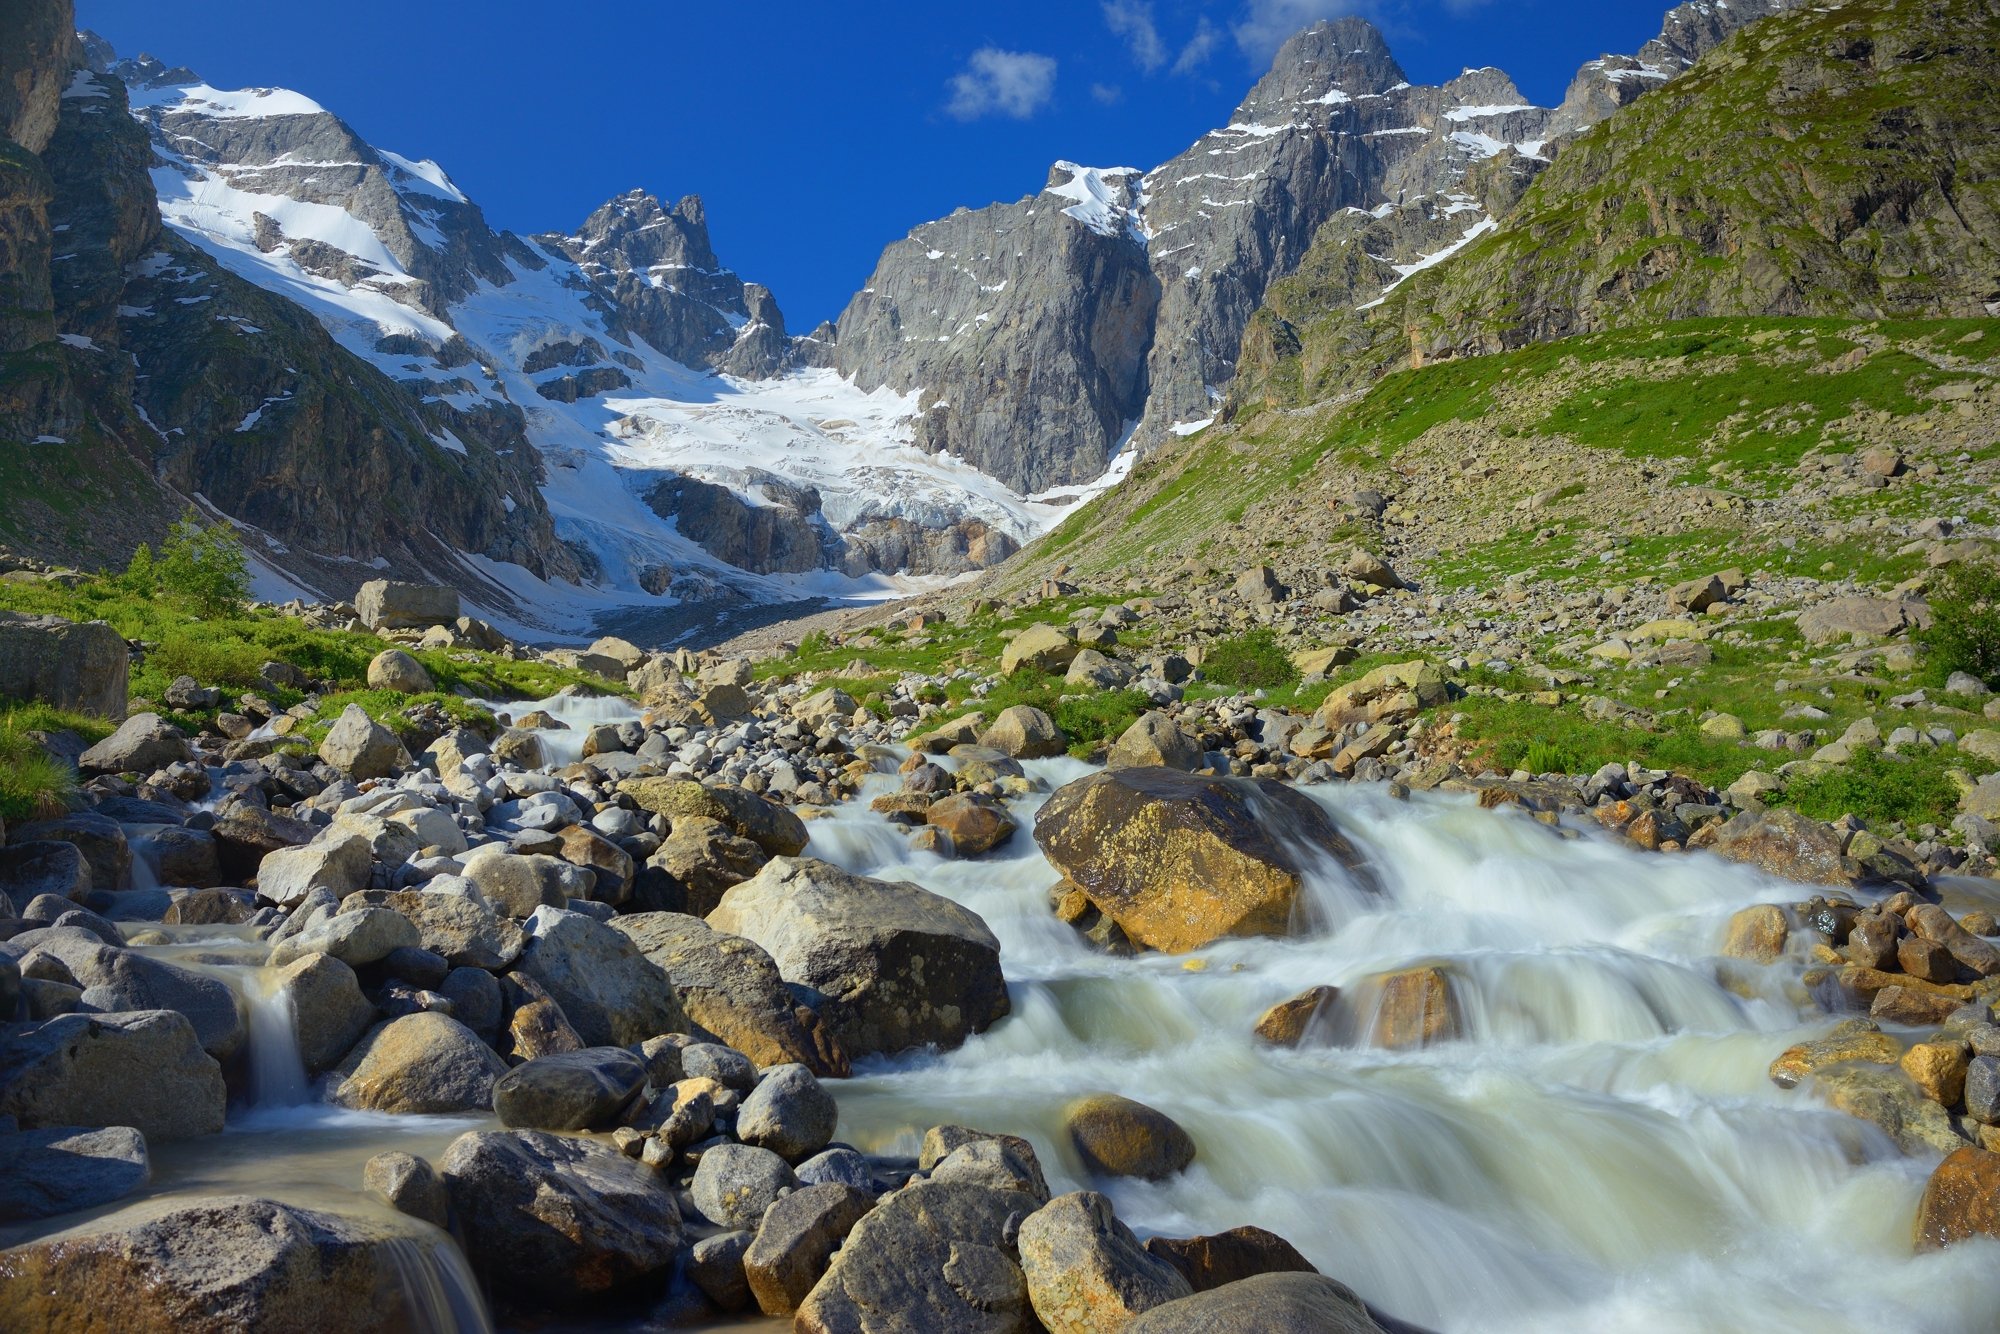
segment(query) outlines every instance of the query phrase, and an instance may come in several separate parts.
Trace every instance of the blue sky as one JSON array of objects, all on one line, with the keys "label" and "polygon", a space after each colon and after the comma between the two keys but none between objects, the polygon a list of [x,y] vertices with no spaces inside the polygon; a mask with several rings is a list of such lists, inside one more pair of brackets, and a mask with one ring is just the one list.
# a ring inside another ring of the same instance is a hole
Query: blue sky
[{"label": "blue sky", "polygon": [[1434,83],[1472,65],[1505,68],[1532,101],[1552,105],[1579,63],[1607,51],[1630,52],[1658,31],[1665,0],[1029,0],[999,5],[788,0],[715,4],[523,0],[353,0],[308,4],[236,0],[77,0],[79,25],[99,31],[124,55],[148,51],[222,86],[287,86],[318,99],[378,146],[439,161],[496,225],[523,232],[572,228],[601,201],[628,188],[705,197],[716,248],[726,264],[773,289],[795,333],[838,313],[887,243],[954,208],[1017,198],[1039,188],[1052,160],[1152,168],[1228,117],[1285,33],[1333,13],[1357,12],[1378,22],[1412,81]]}]

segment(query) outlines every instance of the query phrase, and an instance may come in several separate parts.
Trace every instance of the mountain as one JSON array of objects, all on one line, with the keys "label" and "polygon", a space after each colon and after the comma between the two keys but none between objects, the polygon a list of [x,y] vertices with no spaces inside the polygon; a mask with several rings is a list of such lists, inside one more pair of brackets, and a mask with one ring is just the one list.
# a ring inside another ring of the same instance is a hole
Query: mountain
[{"label": "mountain", "polygon": [[1129,438],[1144,449],[1212,420],[1234,375],[1244,330],[1272,284],[1300,269],[1325,226],[1347,226],[1378,259],[1368,266],[1378,288],[1484,234],[1573,135],[1675,76],[1737,26],[1789,7],[1790,0],[1691,1],[1668,13],[1661,34],[1634,57],[1605,56],[1582,67],[1560,108],[1533,107],[1501,70],[1469,70],[1439,87],[1412,87],[1374,26],[1355,17],[1318,23],[1292,37],[1226,124],[1151,172],[1057,164],[1040,194],[926,223],[890,247],[839,321],[834,364],[861,385],[917,395],[921,446],[965,458],[1010,485],[1030,492],[1097,478]]}]

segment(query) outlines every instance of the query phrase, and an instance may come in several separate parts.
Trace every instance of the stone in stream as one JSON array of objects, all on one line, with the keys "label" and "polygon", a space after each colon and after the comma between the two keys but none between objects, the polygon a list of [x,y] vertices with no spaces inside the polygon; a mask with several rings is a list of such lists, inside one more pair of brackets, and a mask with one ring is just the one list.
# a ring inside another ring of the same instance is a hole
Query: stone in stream
[{"label": "stone in stream", "polygon": [[2000,948],[1966,930],[1943,908],[1934,904],[1917,904],[1905,916],[1905,921],[1917,936],[1941,946],[1963,967],[1982,978],[2000,973]]},{"label": "stone in stream", "polygon": [[775,1201],[763,1216],[741,1263],[748,1286],[760,1310],[769,1317],[793,1314],[825,1272],[832,1256],[874,1204],[874,1195],[839,1183],[807,1186]]},{"label": "stone in stream", "polygon": [[647,811],[677,820],[687,815],[717,820],[738,836],[754,841],[770,856],[796,856],[805,849],[809,838],[804,823],[790,810],[743,789],[721,785],[707,785],[689,780],[656,777],[625,780],[619,784],[619,791]]},{"label": "stone in stream", "polygon": [[704,1149],[689,1189],[694,1204],[709,1221],[724,1228],[755,1228],[767,1209],[785,1192],[796,1187],[797,1179],[783,1158],[767,1149],[737,1143],[722,1143]]},{"label": "stone in stream", "polygon": [[259,863],[256,880],[259,896],[287,909],[297,906],[314,886],[325,886],[339,899],[368,886],[372,862],[372,849],[368,839],[352,834],[327,838],[300,846],[279,848],[266,854]]},{"label": "stone in stream", "polygon": [[768,952],[786,982],[804,991],[850,1057],[891,1053],[931,1044],[951,1048],[1008,1013],[1006,986],[1000,970],[998,941],[976,913],[914,884],[865,879],[818,860],[777,857],[752,879],[730,889],[708,921],[712,928],[746,937]]},{"label": "stone in stream", "polygon": [[1149,1253],[1115,1215],[1111,1202],[1101,1194],[1085,1191],[1057,1196],[1021,1222],[1018,1237],[1019,1261],[1036,1315],[1050,1334],[1093,1334],[1120,1329],[1146,1310],[1192,1294],[1192,1289],[1178,1268]]},{"label": "stone in stream", "polygon": [[1266,1010],[1252,1030],[1259,1039],[1276,1046],[1293,1047],[1301,1046],[1314,1030],[1316,1021],[1323,1015],[1330,1014],[1340,995],[1339,988],[1327,985],[1315,985],[1295,996],[1275,1004]]},{"label": "stone in stream", "polygon": [[657,1172],[606,1144],[535,1131],[471,1132],[455,1140],[438,1163],[473,1266],[497,1291],[555,1304],[605,1295],[655,1279],[671,1268],[681,1245],[680,1217],[672,1192]]},{"label": "stone in stream", "polygon": [[227,1060],[240,1049],[247,1035],[234,992],[221,980],[136,951],[106,945],[99,936],[69,927],[58,927],[39,934],[34,949],[60,959],[77,985],[83,988],[82,1005],[103,1013],[166,1010],[184,1014],[193,1025],[202,1048],[219,1060]]},{"label": "stone in stream", "polygon": [[1011,1136],[976,1139],[960,1145],[940,1159],[929,1170],[930,1179],[942,1182],[962,1182],[1027,1194],[1045,1202],[1051,1194],[1038,1158],[1026,1141]]},{"label": "stone in stream", "polygon": [[1186,1131],[1164,1113],[1135,1101],[1107,1092],[1079,1099],[1065,1108],[1064,1121],[1073,1144],[1087,1171],[1108,1176],[1162,1180],[1185,1169],[1196,1158],[1196,1145]]},{"label": "stone in stream", "polygon": [[327,954],[311,954],[281,969],[277,981],[278,988],[289,1000],[302,1063],[308,1075],[316,1075],[338,1064],[375,1019],[375,1006],[363,994],[351,967]]},{"label": "stone in stream", "polygon": [[1126,1334],[1387,1334],[1358,1296],[1345,1285],[1319,1274],[1270,1273],[1248,1278],[1152,1308],[1124,1327]]},{"label": "stone in stream", "polygon": [[721,1086],[747,1094],[756,1084],[758,1076],[754,1064],[742,1053],[722,1044],[710,1042],[687,1042],[680,1048],[679,1056],[684,1078],[711,1078]]},{"label": "stone in stream", "polygon": [[1127,768],[1097,773],[1061,787],[1038,812],[1034,837],[1052,864],[1136,944],[1172,953],[1190,951],[1226,936],[1283,935],[1293,926],[1308,869],[1301,857],[1320,854],[1344,867],[1361,884],[1372,886],[1358,853],[1320,806],[1291,788],[1271,780],[1202,778],[1163,768]]},{"label": "stone in stream", "polygon": [[955,794],[937,799],[928,805],[924,813],[925,823],[949,836],[952,851],[959,856],[979,856],[1009,841],[1016,831],[1016,824],[1003,805],[994,799],[973,794]]},{"label": "stone in stream", "polygon": [[448,1016],[434,1012],[419,1012],[391,1020],[370,1030],[339,1065],[328,1100],[353,1109],[403,1113],[485,1112],[492,1107],[494,1082],[508,1071],[507,1063],[472,1032]]},{"label": "stone in stream", "polygon": [[91,889],[91,869],[79,848],[69,841],[45,840],[22,841],[18,839],[0,850],[0,891],[17,904],[24,904],[43,894],[53,894],[78,902]]},{"label": "stone in stream", "polygon": [[85,776],[126,773],[149,774],[173,764],[191,759],[193,752],[184,734],[155,713],[139,713],[125,720],[113,734],[84,751],[76,762],[79,772]]},{"label": "stone in stream", "polygon": [[37,1219],[107,1203],[129,1194],[150,1180],[150,1163],[143,1135],[128,1126],[97,1128],[62,1127],[0,1134],[0,1221],[10,1222]]},{"label": "stone in stream", "polygon": [[1256,1226],[1241,1226],[1221,1233],[1189,1238],[1150,1237],[1145,1244],[1148,1252],[1178,1268],[1195,1292],[1205,1291],[1263,1273],[1284,1272],[1317,1273],[1316,1268],[1284,1238]]},{"label": "stone in stream", "polygon": [[753,1234],[745,1229],[715,1235],[696,1242],[689,1252],[687,1272],[689,1278],[717,1309],[725,1313],[734,1313],[744,1310],[752,1300],[744,1264],[746,1254],[753,1241]]},{"label": "stone in stream", "polygon": [[867,1159],[855,1149],[837,1146],[828,1149],[800,1163],[795,1170],[801,1185],[815,1185],[829,1182],[848,1185],[871,1192],[875,1189],[873,1173]]},{"label": "stone in stream", "polygon": [[442,1228],[447,1227],[449,1219],[449,1195],[444,1183],[430,1163],[406,1152],[390,1151],[372,1156],[364,1166],[362,1187],[377,1195],[398,1211]]},{"label": "stone in stream", "polygon": [[595,1047],[539,1057],[511,1069],[493,1085],[492,1109],[505,1127],[560,1131],[603,1129],[615,1122],[646,1085],[648,1074],[645,1061],[621,1047]]},{"label": "stone in stream", "polygon": [[818,1014],[797,1002],[770,956],[753,941],[716,931],[699,918],[677,913],[656,912],[619,915],[609,925],[631,937],[647,957],[667,974],[687,1018],[760,1066],[800,1063],[817,1076],[843,1078],[851,1071],[846,1053]]},{"label": "stone in stream", "polygon": [[281,967],[311,953],[325,954],[357,968],[378,962],[400,947],[421,946],[421,932],[408,918],[391,909],[369,904],[341,911],[275,946],[270,957],[271,965]]},{"label": "stone in stream", "polygon": [[[237,1334],[241,1331],[311,1329],[317,1334],[366,1334],[409,1327],[411,1317],[403,1275],[412,1260],[440,1243],[421,1228],[355,1220],[261,1199],[229,1196],[199,1199],[151,1216],[116,1214],[93,1223],[81,1235],[66,1235],[0,1253],[0,1310],[7,1311],[10,1330],[174,1331],[178,1334]],[[449,1290],[445,1295],[455,1309],[471,1309],[478,1294]]]},{"label": "stone in stream", "polygon": [[1834,1066],[1857,1062],[1892,1066],[1899,1062],[1902,1050],[1900,1043],[1880,1030],[1873,1021],[1854,1018],[1840,1023],[1824,1038],[1796,1044],[1782,1052],[1769,1066],[1769,1078],[1781,1087],[1792,1088],[1807,1077]]},{"label": "stone in stream", "polygon": [[739,1107],[735,1131],[741,1142],[767,1148],[795,1164],[821,1151],[831,1141],[838,1118],[837,1104],[809,1069],[799,1063],[769,1067]]},{"label": "stone in stream", "polygon": [[1932,1173],[1922,1197],[1915,1224],[1915,1244],[1919,1251],[1935,1250],[1972,1237],[2000,1237],[2000,1154],[1967,1144],[1950,1152]]},{"label": "stone in stream", "polygon": [[529,940],[515,968],[545,989],[586,1044],[594,1046],[629,1046],[668,1032],[686,1032],[688,1025],[670,979],[628,936],[583,914],[545,907],[536,910],[525,926]]},{"label": "stone in stream", "polygon": [[1789,921],[1783,908],[1775,904],[1757,904],[1740,910],[1731,917],[1720,952],[1723,957],[1740,959],[1762,964],[1774,963],[1783,955],[1789,932]]},{"label": "stone in stream", "polygon": [[1451,975],[1436,965],[1422,965],[1371,978],[1368,985],[1376,992],[1373,1017],[1368,1036],[1371,1045],[1392,1049],[1418,1048],[1459,1037],[1463,1030],[1463,1020]]},{"label": "stone in stream", "polygon": [[24,1130],[105,1123],[133,1127],[152,1142],[216,1133],[224,1127],[225,1091],[220,1064],[202,1049],[189,1018],[173,1011],[153,1010],[118,1014],[71,1014],[55,1018],[0,1042],[0,1115],[12,1115]]},{"label": "stone in stream", "polygon": [[19,825],[7,831],[11,843],[20,844],[53,840],[74,844],[87,865],[91,888],[108,891],[122,890],[130,886],[131,858],[129,842],[123,828],[115,821],[94,811],[81,810],[56,818]]},{"label": "stone in stream", "polygon": [[407,917],[416,928],[420,946],[441,956],[452,966],[498,971],[512,966],[526,946],[526,936],[517,922],[498,915],[470,895],[433,891],[399,891],[383,897],[382,906]]},{"label": "stone in stream", "polygon": [[278,849],[309,844],[321,833],[319,827],[291,817],[275,814],[261,806],[244,801],[231,801],[220,809],[213,827],[222,871],[234,883],[243,883],[254,877],[265,856]]},{"label": "stone in stream", "polygon": [[1041,1203],[1024,1194],[965,1184],[917,1181],[887,1197],[858,1224],[796,1314],[794,1327],[802,1334],[840,1334],[864,1330],[876,1334],[926,1334],[947,1330],[957,1334],[1026,1334],[1034,1319],[1010,1229],[1010,1219],[1033,1212]]},{"label": "stone in stream", "polygon": [[1757,812],[1741,812],[1721,828],[1710,848],[1725,858],[1751,865],[1773,876],[1803,883],[1852,887],[1883,882],[1885,878],[1861,862],[1843,854],[1841,835],[1828,825],[1791,810],[1772,808]]}]

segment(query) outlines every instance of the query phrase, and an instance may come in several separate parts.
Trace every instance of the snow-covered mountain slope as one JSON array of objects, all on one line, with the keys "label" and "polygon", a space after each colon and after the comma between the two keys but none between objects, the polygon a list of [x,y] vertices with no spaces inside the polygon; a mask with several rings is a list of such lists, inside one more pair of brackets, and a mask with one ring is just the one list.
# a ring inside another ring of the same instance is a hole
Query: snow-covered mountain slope
[{"label": "snow-covered mountain slope", "polygon": [[[164,224],[227,271],[308,310],[341,346],[421,398],[467,417],[514,418],[540,458],[542,495],[560,537],[588,553],[593,575],[576,589],[486,564],[552,627],[610,606],[698,599],[769,601],[823,593],[865,594],[962,574],[1000,560],[1061,517],[1084,492],[1030,498],[950,456],[921,449],[910,396],[859,388],[819,363],[821,343],[788,337],[774,297],[717,260],[698,197],[667,206],[637,190],[610,200],[574,231],[524,238],[494,230],[438,164],[367,145],[330,111],[300,93],[273,89],[222,90],[144,57],[104,68],[131,86],[132,114],[149,130],[156,159],[151,175]],[[291,410],[283,397],[262,406],[243,429],[255,432]],[[441,450],[464,452],[448,427],[430,437]]]}]

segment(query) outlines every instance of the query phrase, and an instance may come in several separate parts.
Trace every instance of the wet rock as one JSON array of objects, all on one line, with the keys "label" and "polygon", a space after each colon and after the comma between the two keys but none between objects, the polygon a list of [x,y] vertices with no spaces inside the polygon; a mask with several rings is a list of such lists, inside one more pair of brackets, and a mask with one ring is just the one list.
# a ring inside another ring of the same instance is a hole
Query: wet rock
[{"label": "wet rock", "polygon": [[801,989],[851,1058],[932,1044],[952,1048],[1008,1013],[997,941],[977,914],[915,885],[863,879],[821,861],[779,857],[749,881],[730,889],[708,921],[712,928],[746,937],[768,952],[786,982]]},{"label": "wet rock", "polygon": [[1086,1170],[1101,1175],[1161,1181],[1183,1170],[1196,1158],[1196,1145],[1188,1133],[1168,1116],[1144,1104],[1112,1094],[1096,1094],[1073,1102],[1064,1111],[1065,1126]]},{"label": "wet rock", "polygon": [[371,905],[364,905],[342,911],[275,945],[270,960],[272,966],[283,966],[312,953],[326,954],[356,968],[381,961],[397,948],[421,945],[421,936],[416,926],[407,918],[392,909]]},{"label": "wet rock", "polygon": [[404,758],[403,747],[394,733],[376,723],[355,703],[345,708],[318,749],[319,759],[356,781],[391,776]]},{"label": "wet rock", "polygon": [[1315,1267],[1285,1239],[1256,1226],[1241,1226],[1222,1233],[1188,1238],[1150,1237],[1146,1243],[1146,1251],[1177,1268],[1195,1292],[1206,1291],[1261,1274],[1285,1272],[1318,1273]]},{"label": "wet rock", "polygon": [[1028,705],[1015,705],[1002,710],[978,740],[979,745],[999,751],[1015,759],[1033,759],[1057,756],[1065,752],[1066,738],[1052,718],[1042,710]]},{"label": "wet rock", "polygon": [[1161,768],[1190,772],[1203,766],[1204,756],[1200,746],[1184,734],[1167,714],[1154,710],[1143,714],[1123,732],[1108,752],[1105,763],[1109,769],[1142,769]]},{"label": "wet rock", "polygon": [[352,834],[329,837],[301,846],[280,848],[264,855],[257,868],[258,895],[286,909],[294,908],[314,886],[326,886],[338,900],[367,887],[372,863],[372,849],[368,839]]},{"label": "wet rock", "polygon": [[736,1122],[736,1135],[742,1142],[766,1148],[796,1163],[824,1149],[832,1139],[839,1113],[834,1099],[803,1064],[788,1064],[768,1068],[740,1106]]},{"label": "wet rock", "polygon": [[1078,1192],[1057,1197],[1021,1222],[1018,1240],[1019,1262],[1028,1285],[1033,1310],[1051,1334],[1086,1334],[1123,1329],[1137,1314],[1193,1293],[1179,1269],[1148,1253],[1114,1213],[1110,1200],[1094,1192]]},{"label": "wet rock", "polygon": [[1972,1237],[2000,1237],[2000,1154],[1969,1145],[1953,1149],[1931,1174],[1920,1203],[1915,1226],[1915,1244],[1919,1251],[1935,1250]]},{"label": "wet rock", "polygon": [[686,1031],[688,1024],[668,975],[642,953],[630,937],[580,913],[542,907],[527,922],[528,943],[515,967],[545,990],[587,1044],[594,1046],[629,1046],[664,1033]]},{"label": "wet rock", "polygon": [[926,1334],[947,1330],[969,1334],[1025,1334],[1033,1319],[1026,1284],[1007,1233],[1009,1217],[1033,1211],[1038,1203],[1026,1195],[961,1184],[916,1182],[885,1199],[858,1224],[797,1313],[795,1326],[803,1334],[836,1334],[865,1330],[875,1334]]},{"label": "wet rock", "polygon": [[1965,1142],[1954,1127],[1950,1113],[1938,1103],[1923,1096],[1909,1081],[1893,1069],[1864,1064],[1840,1066],[1817,1074],[1810,1085],[1815,1093],[1836,1109],[1877,1126],[1906,1153],[1948,1152]]},{"label": "wet rock", "polygon": [[1268,1008],[1260,1018],[1253,1030],[1257,1037],[1275,1046],[1294,1047],[1302,1045],[1311,1033],[1318,1017],[1331,1012],[1339,996],[1339,988],[1319,984]]},{"label": "wet rock", "polygon": [[193,752],[184,734],[155,713],[139,713],[125,720],[112,735],[86,749],[77,760],[78,770],[85,775],[132,773],[147,774],[193,757]]},{"label": "wet rock", "polygon": [[722,1143],[711,1146],[703,1152],[690,1187],[691,1198],[704,1217],[721,1227],[755,1229],[766,1211],[782,1193],[797,1186],[796,1176],[782,1157],[769,1150],[745,1144]]},{"label": "wet rock", "polygon": [[1369,987],[1376,992],[1373,1017],[1368,1037],[1372,1045],[1393,1049],[1417,1048],[1456,1038],[1462,1033],[1462,1018],[1450,975],[1438,966],[1425,965],[1370,978]]},{"label": "wet rock", "polygon": [[1711,847],[1714,852],[1735,861],[1746,863],[1773,876],[1809,884],[1857,886],[1877,880],[1860,863],[1843,855],[1841,837],[1829,826],[1794,811],[1777,808],[1738,814],[1722,827]]},{"label": "wet rock", "polygon": [[455,1139],[439,1163],[474,1268],[498,1291],[559,1305],[629,1289],[666,1273],[681,1247],[680,1217],[671,1192],[655,1171],[605,1144],[533,1131],[473,1132]]},{"label": "wet rock", "polygon": [[751,1231],[738,1230],[709,1237],[695,1243],[690,1252],[687,1267],[688,1277],[717,1309],[725,1313],[734,1313],[746,1309],[752,1299],[744,1267],[745,1256],[753,1240]]},{"label": "wet rock", "polygon": [[978,856],[1007,842],[1016,833],[1016,824],[1003,805],[993,799],[970,794],[958,794],[941,798],[929,804],[924,813],[925,822],[949,836],[953,851],[960,856]]},{"label": "wet rock", "polygon": [[77,846],[67,841],[30,840],[14,842],[0,850],[0,891],[15,903],[24,905],[44,893],[79,902],[91,889],[91,869]]},{"label": "wet rock", "polygon": [[391,1151],[372,1156],[364,1166],[362,1187],[377,1195],[398,1211],[441,1228],[448,1227],[449,1195],[444,1182],[427,1160],[399,1151]]},{"label": "wet rock", "polygon": [[150,1180],[150,1163],[143,1135],[131,1127],[116,1126],[99,1129],[68,1127],[0,1133],[0,1221],[32,1220],[104,1204],[128,1195]]},{"label": "wet rock", "polygon": [[330,1102],[354,1109],[404,1113],[484,1112],[492,1107],[494,1082],[508,1071],[507,1064],[466,1027],[444,1014],[426,1011],[395,1018],[368,1031],[339,1066],[328,1095]]},{"label": "wet rock", "polygon": [[1905,916],[1906,923],[1917,936],[1943,946],[1959,964],[1980,977],[1989,977],[2000,972],[2000,948],[1964,929],[1945,909],[1934,904],[1917,904]]},{"label": "wet rock", "polygon": [[1054,866],[1138,946],[1183,953],[1227,936],[1280,935],[1290,930],[1304,881],[1294,849],[1308,846],[1362,875],[1359,855],[1320,806],[1285,785],[1267,780],[1200,778],[1160,768],[1108,770],[1063,786],[1039,811],[1035,839]]},{"label": "wet rock", "polygon": [[751,1293],[764,1315],[781,1316],[794,1313],[826,1271],[832,1256],[874,1204],[874,1196],[841,1183],[807,1186],[773,1203],[765,1213],[743,1258],[743,1270]]},{"label": "wet rock", "polygon": [[317,826],[271,812],[263,807],[244,801],[234,801],[221,808],[213,829],[223,874],[239,882],[254,877],[265,856],[278,849],[309,844],[321,832]]},{"label": "wet rock", "polygon": [[1926,1097],[1948,1109],[1958,1106],[1962,1100],[1970,1053],[1964,1042],[1954,1039],[1943,1039],[1915,1044],[1904,1053],[1899,1063],[1903,1071]]},{"label": "wet rock", "polygon": [[641,913],[618,916],[609,925],[631,937],[643,953],[668,975],[687,1018],[763,1067],[797,1063],[821,1077],[844,1077],[850,1072],[847,1054],[817,1013],[797,1002],[770,956],[751,940],[716,931],[699,918],[677,913]]},{"label": "wet rock", "polygon": [[1346,1285],[1317,1274],[1273,1273],[1245,1279],[1153,1308],[1125,1327],[1127,1334],[1384,1334],[1383,1327],[1373,1319],[1364,1303]]},{"label": "wet rock", "polygon": [[120,1014],[71,1014],[55,1018],[0,1042],[0,1115],[12,1115],[24,1130],[107,1123],[135,1128],[151,1143],[220,1132],[224,1121],[225,1093],[220,1065],[202,1049],[187,1017],[171,1011],[155,1010]]},{"label": "wet rock", "polygon": [[1783,908],[1773,904],[1759,904],[1742,909],[1731,917],[1721,952],[1724,957],[1740,959],[1762,964],[1774,963],[1783,955],[1789,932],[1789,923]]},{"label": "wet rock", "polygon": [[205,1052],[225,1061],[242,1047],[246,1033],[233,990],[221,980],[135,951],[105,945],[98,936],[62,927],[45,934],[35,948],[61,960],[74,982],[83,989],[82,1006],[105,1013],[162,1010],[176,1011],[189,1019]]},{"label": "wet rock", "polygon": [[507,1071],[493,1085],[492,1108],[504,1127],[558,1131],[604,1129],[616,1121],[647,1084],[648,1071],[644,1060],[620,1047],[593,1047],[578,1051],[541,1056]]},{"label": "wet rock", "polygon": [[276,986],[289,997],[301,1059],[308,1074],[316,1075],[338,1064],[375,1019],[375,1007],[362,992],[352,968],[329,955],[311,954],[281,969]]},{"label": "wet rock", "polygon": [[1903,986],[1887,986],[1876,992],[1869,1008],[1870,1017],[1876,1021],[1916,1026],[1940,1024],[1963,1003],[1954,996],[1932,994]]},{"label": "wet rock", "polygon": [[743,789],[668,778],[641,778],[620,782],[619,791],[633,799],[642,809],[674,819],[690,815],[714,819],[740,837],[750,839],[771,856],[795,856],[807,846],[808,834],[804,823],[788,809]]},{"label": "wet rock", "polygon": [[9,1312],[11,1327],[23,1330],[172,1330],[179,1334],[237,1334],[241,1331],[309,1327],[318,1334],[367,1334],[404,1327],[410,1319],[400,1275],[412,1248],[435,1245],[432,1238],[266,1200],[238,1196],[201,1199],[140,1220],[114,1214],[79,1235],[43,1241],[0,1254],[0,1309]]},{"label": "wet rock", "polygon": [[1826,1038],[1799,1043],[1785,1050],[1769,1067],[1770,1078],[1781,1087],[1794,1087],[1805,1078],[1837,1065],[1855,1062],[1894,1066],[1901,1058],[1901,1045],[1868,1020],[1848,1020],[1837,1026]]}]

